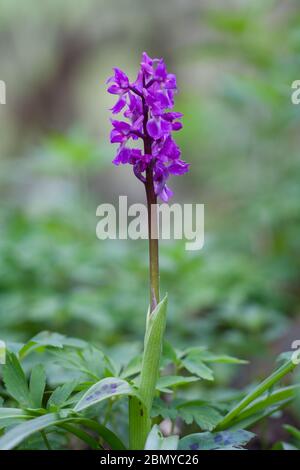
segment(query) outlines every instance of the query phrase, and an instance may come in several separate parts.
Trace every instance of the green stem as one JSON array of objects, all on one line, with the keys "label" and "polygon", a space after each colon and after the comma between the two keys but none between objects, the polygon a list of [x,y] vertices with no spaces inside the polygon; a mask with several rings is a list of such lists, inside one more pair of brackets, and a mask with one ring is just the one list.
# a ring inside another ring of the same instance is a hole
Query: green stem
[{"label": "green stem", "polygon": [[[159,375],[159,368],[165,324],[166,308],[166,299],[162,303],[161,311],[155,310],[160,301],[159,276],[158,222],[157,217],[157,198],[155,191],[153,177],[153,165],[149,165],[146,171],[145,187],[147,200],[148,216],[149,263],[150,289],[150,307],[147,320],[144,348],[143,361],[140,379],[139,394],[141,400],[135,397],[131,397],[129,401],[129,441],[130,449],[136,450],[144,448],[146,439],[151,429],[151,409],[156,387],[156,383]],[[143,105],[144,121],[143,120],[144,140],[144,153],[151,156],[152,150],[152,140],[147,131],[148,113],[148,109],[143,96],[141,96]]]},{"label": "green stem", "polygon": [[52,449],[46,434],[45,431],[41,430],[43,431],[40,432],[46,446],[47,450],[52,450]]},{"label": "green stem", "polygon": [[151,312],[153,311],[160,300],[159,285],[159,262],[158,239],[157,202],[157,197],[155,193],[153,181],[153,172],[152,168],[149,168],[146,173],[146,182],[145,186],[147,199],[148,217],[148,229],[149,251],[150,291],[150,304]]}]

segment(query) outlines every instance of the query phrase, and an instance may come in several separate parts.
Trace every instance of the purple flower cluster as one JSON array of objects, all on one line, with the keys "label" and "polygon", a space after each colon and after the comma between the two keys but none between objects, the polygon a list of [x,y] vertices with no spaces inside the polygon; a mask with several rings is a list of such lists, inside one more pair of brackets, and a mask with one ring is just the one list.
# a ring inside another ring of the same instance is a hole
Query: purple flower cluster
[{"label": "purple flower cluster", "polygon": [[[110,137],[111,143],[118,143],[119,147],[113,163],[117,165],[122,164],[132,164],[134,173],[142,182],[146,183],[146,174],[151,170],[155,192],[163,201],[167,201],[173,194],[166,182],[170,175],[181,175],[187,172],[189,168],[189,164],[180,159],[181,153],[179,148],[172,137],[172,132],[180,130],[182,126],[180,120],[182,113],[170,111],[174,106],[174,95],[177,91],[176,76],[168,73],[163,59],[151,59],[144,51],[136,82],[130,83],[126,73],[114,67],[114,75],[108,81],[109,85],[108,92],[118,96],[118,100],[111,110],[114,115],[122,111],[127,121],[112,119],[112,129]],[[142,140],[144,144],[143,149],[135,148],[128,142]]]}]

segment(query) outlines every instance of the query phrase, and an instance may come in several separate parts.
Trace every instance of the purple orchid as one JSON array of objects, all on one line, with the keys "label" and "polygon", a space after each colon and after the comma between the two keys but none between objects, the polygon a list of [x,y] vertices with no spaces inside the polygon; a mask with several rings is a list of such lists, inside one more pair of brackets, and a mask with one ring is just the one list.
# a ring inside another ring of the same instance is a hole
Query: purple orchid
[{"label": "purple orchid", "polygon": [[[110,137],[111,143],[118,143],[119,147],[113,163],[117,165],[124,164],[131,164],[137,178],[146,184],[146,174],[150,172],[155,192],[163,201],[167,201],[173,194],[166,183],[170,175],[181,175],[189,171],[189,164],[180,159],[181,151],[172,137],[172,132],[179,131],[182,127],[180,120],[183,115],[178,112],[169,111],[174,107],[174,96],[177,91],[176,76],[168,73],[163,59],[151,59],[144,51],[142,58],[136,82],[130,83],[126,74],[118,68],[114,68],[114,74],[108,81],[109,85],[108,92],[118,96],[117,102],[111,109],[112,113],[116,114],[122,111],[124,116],[128,121],[111,120],[113,128]],[[136,141],[140,139],[144,142],[144,152],[137,148],[132,148],[127,145],[131,138]]]}]

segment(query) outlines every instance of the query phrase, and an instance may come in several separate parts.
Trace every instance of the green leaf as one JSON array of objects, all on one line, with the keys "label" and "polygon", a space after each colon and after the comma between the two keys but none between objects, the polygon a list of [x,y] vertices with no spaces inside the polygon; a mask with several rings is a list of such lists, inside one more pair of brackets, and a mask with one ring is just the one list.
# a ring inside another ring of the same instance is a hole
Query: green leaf
[{"label": "green leaf", "polygon": [[51,395],[47,403],[47,408],[56,407],[58,408],[63,406],[66,402],[74,390],[77,384],[77,381],[72,381],[64,384],[56,388]]},{"label": "green leaf", "polygon": [[44,429],[48,427],[56,424],[65,420],[65,418],[61,418],[58,414],[54,413],[52,414],[47,414],[30,420],[16,426],[12,428],[7,432],[0,438],[0,450],[9,450],[14,448],[24,440],[33,434]]},{"label": "green leaf", "polygon": [[195,421],[201,429],[205,431],[212,431],[216,426],[222,417],[218,411],[213,408],[206,405],[200,405],[195,402],[190,402],[182,405],[177,408],[179,416],[188,424],[190,424]]},{"label": "green leaf", "polygon": [[137,356],[132,359],[127,366],[123,371],[121,375],[121,377],[125,379],[129,377],[131,377],[140,373],[142,366],[142,356],[140,355],[141,356]]},{"label": "green leaf", "polygon": [[300,442],[300,430],[291,425],[283,425],[284,429],[288,432],[296,439]]},{"label": "green leaf", "polygon": [[0,408],[0,429],[13,424],[17,423],[20,421],[24,420],[29,419],[29,414],[23,410],[22,409],[14,408]]},{"label": "green leaf", "polygon": [[167,302],[167,296],[165,296],[163,300],[159,303],[152,313],[148,312],[145,339],[143,360],[140,384],[140,394],[144,403],[148,410],[150,410],[152,403],[158,377],[158,373],[161,356],[163,338],[166,324]]},{"label": "green leaf", "polygon": [[293,370],[297,366],[291,361],[289,361],[284,364],[250,392],[221,420],[217,427],[218,431],[219,430],[227,429],[230,425],[241,413],[245,408],[262,395],[283,377]]},{"label": "green leaf", "polygon": [[300,443],[300,430],[296,428],[294,427],[296,426],[291,426],[290,424],[286,424],[283,426],[285,430],[291,434],[291,436],[295,437],[296,440],[297,438]]},{"label": "green leaf", "polygon": [[183,367],[193,374],[197,375],[200,378],[211,381],[214,380],[213,373],[213,371],[204,364],[197,356],[190,355],[180,361]]},{"label": "green leaf", "polygon": [[296,395],[296,391],[300,386],[298,385],[281,388],[270,393],[265,394],[255,400],[242,411],[232,422],[230,428],[243,427],[243,428],[248,427],[264,417],[268,416],[289,403],[294,399]]},{"label": "green leaf", "polygon": [[198,381],[199,379],[198,377],[194,377],[188,376],[190,377],[182,376],[164,376],[159,378],[157,382],[156,389],[162,392],[172,392],[169,387],[175,387],[188,384],[194,382]]},{"label": "green leaf", "polygon": [[42,364],[38,364],[33,367],[31,374],[29,388],[31,401],[33,408],[42,408],[42,401],[45,388],[46,384],[46,376],[44,368]]},{"label": "green leaf", "polygon": [[69,338],[65,336],[58,333],[46,331],[42,331],[35,336],[30,340],[20,349],[19,354],[20,358],[25,357],[29,352],[42,346],[46,347],[50,347],[62,349],[64,346],[68,346],[76,348],[84,348],[87,343],[81,340],[73,338]]},{"label": "green leaf", "polygon": [[[126,448],[123,443],[118,437],[118,436],[105,426],[100,424],[96,421],[83,417],[72,417],[72,423],[80,423],[96,432],[108,445],[112,450],[125,450]],[[61,424],[58,425],[61,426]]]},{"label": "green leaf", "polygon": [[239,448],[247,443],[254,437],[253,433],[243,430],[238,430],[236,431],[224,431],[216,433],[212,433],[208,432],[200,433],[193,434],[186,436],[179,441],[179,450],[203,450],[226,449],[230,449]]},{"label": "green leaf", "polygon": [[208,352],[209,351],[204,351],[201,355],[201,359],[205,362],[229,364],[247,364],[249,361],[236,358],[231,356],[225,355],[218,355]]},{"label": "green leaf", "polygon": [[143,449],[151,427],[150,415],[158,377],[161,357],[163,338],[166,324],[167,302],[167,296],[162,300],[153,311],[148,310],[142,367],[140,379],[139,392],[139,398],[134,397],[130,400],[129,409],[129,433],[130,447],[133,449]]},{"label": "green leaf", "polygon": [[175,420],[178,416],[178,411],[176,407],[177,399],[173,400],[169,403],[168,403],[160,398],[156,398],[154,401],[153,406],[151,412],[151,417],[153,418],[159,416],[160,416],[164,419],[168,418],[172,420]]},{"label": "green leaf", "polygon": [[179,437],[174,435],[175,436],[172,436],[164,437],[161,432],[158,426],[154,425],[147,438],[145,446],[145,450],[176,450],[178,445]]},{"label": "green leaf", "polygon": [[23,370],[17,357],[14,353],[7,352],[6,364],[3,367],[3,378],[7,391],[20,405],[24,407],[31,406],[31,399],[26,378]]},{"label": "green leaf", "polygon": [[101,401],[111,397],[126,395],[126,396],[135,395],[135,393],[133,389],[127,381],[118,378],[110,377],[101,380],[88,389],[83,396],[79,401],[74,408],[74,411],[81,411],[92,406]]}]

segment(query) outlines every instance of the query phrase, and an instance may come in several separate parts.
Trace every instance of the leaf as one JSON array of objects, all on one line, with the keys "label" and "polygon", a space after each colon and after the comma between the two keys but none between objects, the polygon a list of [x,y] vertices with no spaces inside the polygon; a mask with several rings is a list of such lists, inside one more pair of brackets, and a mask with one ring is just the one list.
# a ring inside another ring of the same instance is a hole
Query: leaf
[{"label": "leaf", "polygon": [[33,434],[57,423],[65,421],[65,418],[60,417],[58,414],[55,413],[51,414],[47,414],[27,421],[12,428],[1,437],[0,438],[0,450],[9,450],[14,448],[24,440]]},{"label": "leaf", "polygon": [[199,379],[198,377],[194,377],[188,376],[190,377],[182,376],[164,376],[159,378],[157,382],[156,389],[162,392],[172,392],[169,387],[174,387],[187,384],[198,381]]},{"label": "leaf", "polygon": [[83,349],[77,349],[67,350],[63,349],[53,350],[52,353],[62,366],[81,375],[83,374],[88,377],[93,379],[93,383],[106,375],[112,376],[117,375],[114,370],[114,367],[108,357],[100,350],[91,346],[89,346]]},{"label": "leaf", "polygon": [[166,364],[170,363],[177,364],[178,360],[178,356],[176,351],[173,347],[168,341],[164,340],[163,345],[163,354],[162,352],[163,359],[166,363]]},{"label": "leaf", "polygon": [[142,366],[142,356],[136,356],[131,360],[127,366],[123,371],[121,375],[121,377],[125,379],[126,378],[131,377],[140,373]]},{"label": "leaf", "polygon": [[19,422],[20,420],[29,419],[29,415],[24,410],[16,408],[0,408],[0,429],[5,427]]},{"label": "leaf", "polygon": [[19,354],[20,358],[25,357],[29,352],[42,346],[57,348],[61,349],[65,346],[68,346],[76,348],[84,348],[87,343],[81,340],[73,338],[69,338],[65,336],[58,333],[46,331],[42,331],[32,338],[20,349]]},{"label": "leaf", "polygon": [[80,423],[96,432],[108,445],[112,450],[125,450],[126,448],[123,443],[116,434],[115,434],[109,429],[105,426],[95,421],[81,416],[72,418],[72,423]]},{"label": "leaf", "polygon": [[254,437],[253,433],[244,430],[230,431],[229,430],[216,433],[212,433],[208,432],[200,433],[193,434],[186,436],[179,441],[179,450],[208,450],[240,448],[240,447],[245,445]]},{"label": "leaf", "polygon": [[205,362],[217,363],[230,364],[247,364],[249,361],[236,358],[231,356],[225,355],[218,355],[211,353],[207,351],[204,351],[201,355],[201,359]]},{"label": "leaf", "polygon": [[283,377],[293,370],[297,366],[291,361],[289,361],[284,364],[278,369],[257,386],[242,399],[220,422],[217,427],[218,430],[227,429],[230,425],[238,416],[245,408],[262,395]]},{"label": "leaf", "polygon": [[284,429],[288,432],[296,439],[300,442],[300,430],[295,427],[291,425],[283,425]]},{"label": "leaf", "polygon": [[264,417],[268,416],[284,406],[291,402],[296,395],[295,392],[300,386],[296,385],[278,389],[270,393],[265,394],[254,401],[243,410],[232,422],[230,428],[243,427],[243,428],[248,427]]},{"label": "leaf", "polygon": [[42,408],[42,401],[45,388],[46,384],[46,376],[44,368],[42,364],[38,364],[33,367],[31,374],[29,387],[30,393],[31,403],[34,408]]},{"label": "leaf", "polygon": [[164,437],[161,432],[158,426],[154,425],[147,438],[145,446],[145,450],[176,450],[178,445],[179,437],[174,435],[175,436],[172,436]]},{"label": "leaf", "polygon": [[206,405],[199,405],[196,403],[190,402],[190,403],[177,407],[179,416],[188,424],[190,424],[195,421],[201,429],[205,431],[212,431],[216,426],[222,417],[218,411],[213,408]]},{"label": "leaf", "polygon": [[140,383],[140,393],[143,402],[148,410],[151,410],[152,402],[156,386],[157,378],[162,349],[163,338],[166,324],[167,302],[169,302],[166,295],[163,300],[157,305],[153,312],[148,311],[146,331],[144,345],[144,351]]},{"label": "leaf", "polygon": [[47,403],[47,408],[56,407],[58,408],[63,406],[71,395],[77,384],[77,381],[72,381],[64,384],[56,388],[51,395]]},{"label": "leaf", "polygon": [[135,395],[135,393],[133,389],[127,381],[117,378],[110,377],[101,380],[88,389],[83,396],[79,401],[74,408],[74,411],[81,411],[94,405],[105,399],[117,396],[126,395],[126,396]]},{"label": "leaf", "polygon": [[164,419],[168,418],[172,420],[176,419],[178,415],[178,411],[176,407],[177,400],[173,400],[169,403],[166,402],[159,398],[155,398],[151,412],[151,417],[155,417],[160,416]]},{"label": "leaf", "polygon": [[195,356],[190,355],[180,361],[183,367],[193,374],[197,375],[200,378],[211,381],[214,380],[213,373],[213,371],[209,368],[200,360]]},{"label": "leaf", "polygon": [[24,407],[31,406],[31,399],[25,375],[23,370],[17,357],[14,353],[7,352],[7,356],[6,363],[3,367],[3,378],[7,391],[20,405]]}]

